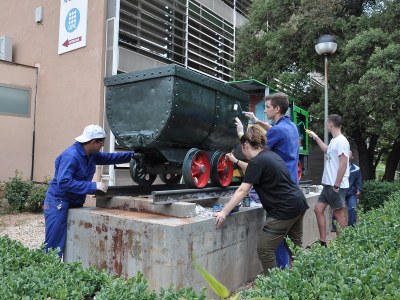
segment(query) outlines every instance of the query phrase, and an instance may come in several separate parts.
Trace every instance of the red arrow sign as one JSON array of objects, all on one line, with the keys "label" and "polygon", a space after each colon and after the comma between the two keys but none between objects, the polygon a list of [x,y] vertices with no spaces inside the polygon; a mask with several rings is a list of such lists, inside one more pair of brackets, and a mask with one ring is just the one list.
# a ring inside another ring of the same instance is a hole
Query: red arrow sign
[{"label": "red arrow sign", "polygon": [[67,39],[62,45],[66,47],[67,47],[72,44],[82,41],[82,36],[80,36],[69,40]]}]

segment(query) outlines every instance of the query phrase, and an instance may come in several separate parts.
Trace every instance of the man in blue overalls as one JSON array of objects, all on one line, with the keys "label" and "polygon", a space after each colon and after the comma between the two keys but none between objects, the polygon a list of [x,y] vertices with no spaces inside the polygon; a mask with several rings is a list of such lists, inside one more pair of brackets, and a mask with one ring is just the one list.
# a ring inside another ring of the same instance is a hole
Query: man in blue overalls
[{"label": "man in blue overalls", "polygon": [[[297,128],[287,115],[285,115],[289,107],[289,101],[287,96],[282,93],[276,93],[265,97],[265,108],[264,112],[268,119],[273,121],[276,124],[273,126],[267,122],[260,121],[252,112],[246,112],[245,116],[251,120],[253,124],[257,124],[266,130],[267,139],[266,144],[269,149],[279,155],[284,161],[294,183],[298,185],[298,161],[300,148],[299,143],[299,136]],[[276,251],[277,266],[281,268],[289,265],[289,255],[283,241]],[[243,126],[238,118],[236,121],[238,135],[243,134]]]},{"label": "man in blue overalls", "polygon": [[67,231],[67,219],[68,209],[82,207],[88,194],[95,194],[97,189],[105,193],[107,190],[107,185],[101,182],[92,182],[96,169],[96,165],[107,165],[125,163],[130,161],[133,152],[109,153],[100,152],[101,147],[103,146],[106,135],[102,127],[93,124],[86,127],[81,135],[75,138],[76,142],[61,153],[55,160],[55,174],[49,185],[43,207],[45,219],[45,250],[59,248],[58,256],[62,257],[64,251]]}]

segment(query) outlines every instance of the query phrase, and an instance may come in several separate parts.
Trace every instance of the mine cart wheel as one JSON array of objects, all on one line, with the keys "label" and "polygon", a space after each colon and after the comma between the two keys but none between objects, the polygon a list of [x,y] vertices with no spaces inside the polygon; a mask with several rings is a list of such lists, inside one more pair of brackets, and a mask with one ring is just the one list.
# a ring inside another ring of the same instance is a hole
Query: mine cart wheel
[{"label": "mine cart wheel", "polygon": [[233,164],[228,158],[225,153],[218,151],[213,154],[211,161],[211,182],[216,185],[223,187],[229,186],[233,176]]},{"label": "mine cart wheel", "polygon": [[210,163],[208,158],[205,152],[195,148],[191,148],[187,153],[183,162],[182,172],[185,183],[193,187],[197,188],[201,188],[205,186],[208,182],[210,175]]},{"label": "mine cart wheel", "polygon": [[161,181],[170,186],[171,186],[175,185],[179,183],[182,177],[181,175],[177,174],[159,174]]},{"label": "mine cart wheel", "polygon": [[148,187],[152,185],[155,180],[157,176],[156,174],[150,174],[144,173],[143,169],[138,167],[136,160],[132,159],[130,162],[130,175],[133,181],[139,185],[142,186]]}]

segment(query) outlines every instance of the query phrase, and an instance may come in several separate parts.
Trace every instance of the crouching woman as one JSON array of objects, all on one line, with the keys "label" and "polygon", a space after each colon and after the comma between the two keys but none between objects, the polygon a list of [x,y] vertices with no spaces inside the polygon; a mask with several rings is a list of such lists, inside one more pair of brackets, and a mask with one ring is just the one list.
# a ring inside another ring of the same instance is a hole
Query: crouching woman
[{"label": "crouching woman", "polygon": [[257,127],[252,127],[240,138],[241,148],[243,153],[249,161],[249,164],[236,159],[232,154],[228,154],[229,159],[240,167],[246,169],[246,174],[241,184],[225,207],[216,215],[216,225],[219,229],[223,224],[227,216],[233,208],[237,206],[248,193],[253,185],[258,195],[263,207],[268,213],[268,217],[259,235],[257,248],[259,258],[261,262],[265,273],[268,274],[269,270],[277,266],[276,261],[275,252],[282,240],[287,236],[292,240],[295,245],[301,246],[303,233],[303,219],[305,212],[309,207],[307,203],[304,195],[297,185],[293,182],[283,160],[277,154],[265,148],[266,136]]}]

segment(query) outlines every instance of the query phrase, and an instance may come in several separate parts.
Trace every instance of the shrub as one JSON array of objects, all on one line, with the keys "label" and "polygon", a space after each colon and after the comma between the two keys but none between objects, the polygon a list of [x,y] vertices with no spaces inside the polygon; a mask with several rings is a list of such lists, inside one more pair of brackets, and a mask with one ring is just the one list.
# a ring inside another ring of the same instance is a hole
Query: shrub
[{"label": "shrub", "polygon": [[111,279],[105,272],[99,272],[91,268],[85,269],[80,263],[64,264],[59,262],[59,258],[56,250],[52,251],[48,254],[42,249],[29,250],[20,243],[9,239],[8,237],[0,237],[0,272],[2,275],[0,279],[0,293],[4,299],[84,299],[88,297],[92,297],[100,288],[104,283]]},{"label": "shrub", "polygon": [[295,249],[295,259],[291,269],[281,270],[277,268],[272,270],[269,276],[261,276],[255,281],[255,288],[243,291],[242,295],[246,299],[253,297],[271,297],[278,299],[397,299],[400,294],[400,241],[398,231],[400,224],[400,192],[392,195],[382,208],[372,210],[362,215],[362,220],[357,226],[345,228],[337,238],[326,248],[316,244],[312,245],[310,253],[300,249]]},{"label": "shrub", "polygon": [[99,299],[154,300],[179,300],[183,299],[202,300],[206,299],[204,290],[197,295],[192,288],[185,288],[176,290],[172,287],[166,289],[162,289],[158,292],[148,288],[148,282],[144,279],[142,274],[138,273],[128,280],[111,276],[104,271],[99,271],[93,268],[86,268],[80,263],[61,263],[57,254],[57,250],[51,251],[47,254],[43,249],[37,249],[31,250],[6,236],[0,236],[0,291],[1,299]]},{"label": "shrub", "polygon": [[365,211],[368,211],[374,208],[377,208],[383,205],[383,204],[388,198],[391,194],[397,191],[400,191],[400,182],[386,182],[372,181],[368,181],[364,183],[362,192],[360,196],[360,203]]},{"label": "shrub", "polygon": [[11,178],[8,182],[5,183],[5,191],[4,195],[8,202],[12,211],[21,212],[25,208],[25,204],[27,200],[32,189],[33,183],[29,182],[22,179],[22,173],[15,169],[15,176]]},{"label": "shrub", "polygon": [[44,184],[40,184],[34,185],[33,186],[28,197],[26,202],[28,210],[31,212],[35,213],[42,212],[43,206],[43,202],[45,198],[48,187],[48,180],[46,180]]}]

